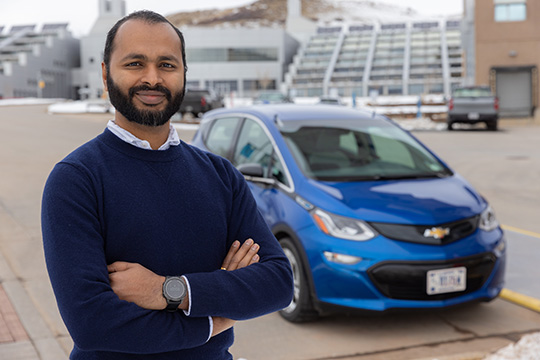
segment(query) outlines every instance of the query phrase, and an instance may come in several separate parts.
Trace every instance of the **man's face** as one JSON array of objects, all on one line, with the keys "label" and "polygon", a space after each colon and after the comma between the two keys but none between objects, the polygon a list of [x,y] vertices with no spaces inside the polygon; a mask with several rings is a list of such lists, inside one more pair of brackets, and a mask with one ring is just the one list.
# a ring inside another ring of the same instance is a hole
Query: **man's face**
[{"label": "man's face", "polygon": [[177,112],[184,97],[184,66],[182,59],[180,38],[168,23],[149,24],[140,20],[129,20],[120,27],[115,38],[108,71],[103,64],[104,84],[109,93],[110,101],[117,111],[117,116],[123,117],[129,121],[148,126],[160,126],[164,124]]}]

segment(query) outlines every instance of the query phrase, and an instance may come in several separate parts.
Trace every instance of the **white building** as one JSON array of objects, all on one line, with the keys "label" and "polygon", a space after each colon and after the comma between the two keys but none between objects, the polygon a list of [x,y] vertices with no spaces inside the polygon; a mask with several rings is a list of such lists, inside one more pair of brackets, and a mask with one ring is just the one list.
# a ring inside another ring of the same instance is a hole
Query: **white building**
[{"label": "white building", "polygon": [[[250,28],[237,27],[233,28],[188,26],[179,28],[184,33],[188,72],[186,80],[187,88],[213,88],[224,95],[232,93],[239,97],[252,97],[262,90],[278,90],[298,96],[319,96],[331,93],[343,96],[400,95],[418,95],[428,93],[449,94],[452,88],[465,82],[467,60],[464,56],[464,48],[471,51],[469,19],[445,19],[385,23],[355,24],[346,22],[319,25],[302,17],[301,0],[288,0],[285,26]],[[106,36],[111,27],[126,14],[125,0],[98,0],[99,15],[90,32],[80,40],[80,67],[77,67],[78,56],[72,54],[78,43],[66,30],[65,26],[45,26],[39,34],[31,27],[14,28],[8,35],[0,35],[0,96],[9,97],[33,96],[99,98],[104,96],[101,72],[101,65]],[[468,37],[462,37],[462,33],[469,33]]]},{"label": "white building", "polygon": [[283,29],[274,28],[241,29],[186,28],[182,30],[186,44],[187,70],[186,81],[187,87],[212,87],[219,92],[224,93],[234,92],[241,97],[254,96],[258,91],[266,89],[281,89],[285,74],[289,64],[296,53],[299,43]]},{"label": "white building", "polygon": [[332,88],[341,96],[370,96],[374,93],[381,95],[419,95],[429,93],[450,94],[452,88],[462,84],[464,80],[465,67],[463,55],[461,23],[460,19],[442,19],[433,21],[414,21],[399,23],[349,24],[344,23],[330,26],[320,26],[317,30],[302,47],[289,69],[286,79],[286,86],[300,96],[315,96],[328,95]]},{"label": "white building", "polygon": [[102,70],[101,65],[103,58],[103,52],[107,33],[118,20],[126,15],[125,0],[99,0],[99,15],[88,35],[81,38],[80,45],[80,52],[81,64],[80,68],[73,70],[73,78],[74,86],[78,89],[78,93],[81,98],[99,98],[103,95]]},{"label": "white building", "polygon": [[14,26],[6,33],[0,25],[0,98],[38,97],[51,98],[72,98],[75,94],[72,86],[71,69],[79,65],[79,41],[71,36],[66,24],[45,24],[38,30],[36,25]]}]

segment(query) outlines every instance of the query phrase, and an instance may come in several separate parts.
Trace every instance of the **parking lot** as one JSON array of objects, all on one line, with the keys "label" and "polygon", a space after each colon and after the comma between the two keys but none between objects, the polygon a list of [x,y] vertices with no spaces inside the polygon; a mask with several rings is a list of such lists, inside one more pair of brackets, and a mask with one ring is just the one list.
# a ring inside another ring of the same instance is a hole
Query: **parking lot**
[{"label": "parking lot", "polygon": [[[102,132],[110,115],[105,114],[91,115],[48,115],[44,105],[0,107],[0,283],[17,314],[28,336],[11,341],[0,341],[0,359],[65,359],[72,343],[58,314],[45,269],[40,235],[40,205],[41,193],[47,176],[54,164],[79,145]],[[317,322],[298,325],[285,322],[276,314],[236,324],[236,344],[231,348],[235,358],[256,359],[430,359],[434,358],[475,359],[515,341],[524,334],[540,331],[540,314],[502,299],[497,299],[490,303],[474,304],[443,311],[391,314],[380,316],[345,315],[326,317]],[[540,300],[536,254],[540,253],[540,224],[537,220],[540,209],[540,126],[529,120],[502,121],[498,132],[489,132],[473,128],[453,131],[414,131],[413,134],[435,151],[448,165],[466,178],[493,206],[506,232],[508,244],[507,288]],[[178,126],[181,139],[190,140],[194,129]]]}]

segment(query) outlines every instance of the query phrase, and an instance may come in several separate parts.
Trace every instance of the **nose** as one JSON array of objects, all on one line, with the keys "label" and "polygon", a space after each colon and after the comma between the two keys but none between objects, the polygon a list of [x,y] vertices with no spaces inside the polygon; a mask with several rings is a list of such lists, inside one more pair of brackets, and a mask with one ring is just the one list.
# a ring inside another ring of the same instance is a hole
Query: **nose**
[{"label": "nose", "polygon": [[158,84],[161,84],[163,80],[162,79],[159,70],[156,66],[150,65],[146,67],[142,77],[141,81],[149,86],[153,87]]}]

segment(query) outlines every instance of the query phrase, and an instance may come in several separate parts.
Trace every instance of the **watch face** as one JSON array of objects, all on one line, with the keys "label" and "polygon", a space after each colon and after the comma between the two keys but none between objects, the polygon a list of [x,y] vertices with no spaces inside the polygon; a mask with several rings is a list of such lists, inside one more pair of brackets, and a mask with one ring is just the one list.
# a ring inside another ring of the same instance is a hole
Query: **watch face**
[{"label": "watch face", "polygon": [[165,291],[168,296],[172,299],[176,299],[180,300],[185,296],[186,290],[184,285],[182,281],[178,279],[170,279],[165,285]]}]

